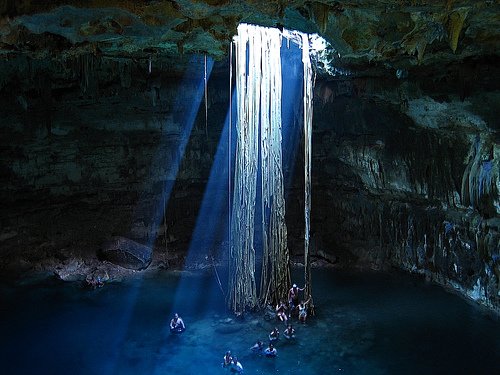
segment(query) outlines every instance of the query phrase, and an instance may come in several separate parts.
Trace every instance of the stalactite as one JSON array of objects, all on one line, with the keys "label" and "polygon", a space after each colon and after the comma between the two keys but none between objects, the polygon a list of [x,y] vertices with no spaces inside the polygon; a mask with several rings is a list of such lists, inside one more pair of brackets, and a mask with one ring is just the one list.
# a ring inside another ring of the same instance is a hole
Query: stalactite
[{"label": "stalactite", "polygon": [[99,85],[99,81],[97,73],[97,70],[99,62],[96,56],[92,53],[88,53],[79,56],[77,62],[79,74],[80,86],[81,94],[85,96],[90,97],[97,98],[98,94]]},{"label": "stalactite", "polygon": [[120,83],[123,88],[129,88],[131,85],[132,80],[131,65],[131,61],[120,61],[119,63]]},{"label": "stalactite", "polygon": [[326,31],[328,25],[329,15],[329,9],[330,9],[328,4],[316,3],[314,3],[312,7],[314,18],[322,34],[324,34]]},{"label": "stalactite", "polygon": [[469,155],[469,161],[462,178],[461,201],[463,205],[478,208],[483,198],[492,202],[490,204],[495,205],[495,200],[498,195],[496,187],[496,181],[498,181],[500,173],[498,165],[499,165],[498,159],[491,158],[490,145],[482,138],[477,136],[471,147]]},{"label": "stalactite", "polygon": [[463,28],[464,22],[469,12],[469,8],[461,8],[454,11],[449,15],[447,24],[448,34],[448,38],[450,47],[454,53],[458,45],[458,41],[460,33]]},{"label": "stalactite", "polygon": [[442,40],[445,35],[446,34],[441,20],[436,16],[428,18],[426,13],[420,12],[416,12],[411,14],[411,18],[415,25],[412,31],[404,36],[401,42],[401,47],[408,53],[412,55],[416,52],[417,54],[417,58],[418,64],[422,62],[426,47],[431,44],[436,40]]}]

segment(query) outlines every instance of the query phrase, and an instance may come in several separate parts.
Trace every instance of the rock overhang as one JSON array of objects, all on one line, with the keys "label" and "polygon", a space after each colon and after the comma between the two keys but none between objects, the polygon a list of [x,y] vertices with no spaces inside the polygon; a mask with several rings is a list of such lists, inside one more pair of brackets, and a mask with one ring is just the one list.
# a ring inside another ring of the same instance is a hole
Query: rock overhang
[{"label": "rock overhang", "polygon": [[0,28],[0,53],[4,58],[21,53],[36,57],[70,56],[85,53],[101,54],[110,57],[169,59],[193,53],[207,54],[220,61],[227,57],[230,42],[236,33],[237,24],[243,22],[275,27],[284,27],[310,33],[317,33],[330,43],[337,53],[331,55],[331,64],[340,69],[348,69],[373,75],[394,74],[423,68],[438,72],[443,65],[458,64],[467,59],[480,59],[487,55],[498,58],[500,7],[499,1],[389,0],[384,1],[364,0],[336,1],[268,1],[186,0],[164,1],[96,0],[90,2],[78,0],[68,1],[21,2],[9,0],[0,9],[2,17]]}]

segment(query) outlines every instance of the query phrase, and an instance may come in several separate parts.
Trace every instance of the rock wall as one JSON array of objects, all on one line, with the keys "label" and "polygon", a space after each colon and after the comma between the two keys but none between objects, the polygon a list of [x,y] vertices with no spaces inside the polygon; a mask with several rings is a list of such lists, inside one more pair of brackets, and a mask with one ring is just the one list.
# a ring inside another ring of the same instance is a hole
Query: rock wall
[{"label": "rock wall", "polygon": [[[391,265],[422,274],[498,311],[500,298],[499,232],[500,228],[498,117],[498,91],[489,89],[478,80],[469,89],[468,98],[461,97],[459,84],[431,86],[424,80],[358,79],[354,78],[320,83],[317,87],[315,109],[314,160],[313,175],[315,179],[313,207],[313,227],[320,246],[336,253],[340,262],[360,267],[381,268]],[[459,81],[455,74],[448,79]],[[491,70],[486,64],[482,69]]]},{"label": "rock wall", "polygon": [[[53,269],[66,264],[88,275],[93,272],[95,254],[102,243],[113,236],[124,236],[155,248],[152,266],[185,261],[212,169],[222,169],[220,177],[227,178],[226,166],[214,165],[228,107],[227,66],[216,64],[208,85],[208,123],[205,123],[202,77],[204,68],[202,59],[156,62],[150,71],[149,62],[90,56],[50,60],[31,60],[20,57],[13,61],[3,61],[0,73],[1,116],[0,193],[4,206],[0,238],[3,254],[0,266],[2,273]],[[339,77],[333,80],[318,79],[315,90],[313,142],[312,252],[335,263],[339,266],[384,268],[392,265],[422,274],[498,311],[500,304],[499,194],[499,91],[487,78],[499,73],[490,61],[447,67],[443,73],[418,71],[386,77]],[[298,258],[303,250],[303,157],[299,146],[293,171],[284,171],[288,180],[287,216],[290,251]],[[196,255],[187,260],[195,264],[224,244],[227,211],[221,211],[214,244],[198,244]],[[227,201],[227,185],[211,186],[208,209],[212,209],[217,200]],[[194,124],[192,131],[186,126],[189,115]],[[201,223],[211,230],[214,223]]]},{"label": "rock wall", "polygon": [[[81,56],[77,58],[32,60],[20,57],[13,61],[3,61],[0,69],[1,111],[0,195],[4,206],[0,239],[4,250],[1,265],[12,270],[48,269],[71,258],[95,259],[96,250],[111,236],[125,236],[145,244],[158,247],[161,261],[167,263],[182,257],[175,250],[186,250],[211,168],[227,109],[227,91],[218,89],[219,85],[226,87],[226,80],[211,80],[207,104],[211,120],[208,128],[205,123],[203,93],[204,59],[169,61],[150,67],[147,61],[121,60]],[[167,215],[162,214],[167,205]]]}]

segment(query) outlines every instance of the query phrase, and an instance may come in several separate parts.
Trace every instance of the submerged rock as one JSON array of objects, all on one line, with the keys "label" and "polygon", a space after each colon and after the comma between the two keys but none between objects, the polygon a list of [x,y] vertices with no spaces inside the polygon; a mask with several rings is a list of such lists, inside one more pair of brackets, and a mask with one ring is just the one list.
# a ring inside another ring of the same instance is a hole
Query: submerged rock
[{"label": "submerged rock", "polygon": [[100,252],[102,257],[102,258],[122,267],[137,270],[142,270],[147,268],[151,262],[152,258],[152,248],[146,246],[124,237],[116,236],[103,244]]}]

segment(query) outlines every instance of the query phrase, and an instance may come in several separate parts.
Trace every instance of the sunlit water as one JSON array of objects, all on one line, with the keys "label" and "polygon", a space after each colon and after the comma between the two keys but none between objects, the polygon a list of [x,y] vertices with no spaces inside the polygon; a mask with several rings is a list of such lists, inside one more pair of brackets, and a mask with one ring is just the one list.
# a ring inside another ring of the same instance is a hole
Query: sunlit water
[{"label": "sunlit water", "polygon": [[[293,320],[298,335],[294,343],[281,338],[277,344],[278,357],[273,359],[253,354],[249,349],[258,339],[265,340],[274,324],[283,331],[283,323],[265,320],[261,313],[228,323],[222,302],[222,293],[213,275],[182,276],[170,274],[159,274],[122,283],[110,284],[96,290],[83,289],[78,285],[47,280],[43,284],[1,287],[1,317],[0,374],[218,374],[229,373],[220,366],[226,349],[238,356],[246,374],[461,374],[500,374],[500,323],[459,298],[423,281],[404,274],[360,274],[335,271],[314,271],[314,299],[318,312],[304,326]],[[170,335],[167,324],[175,310],[184,318],[188,329],[181,335]]]}]

